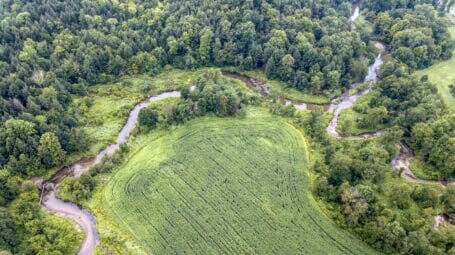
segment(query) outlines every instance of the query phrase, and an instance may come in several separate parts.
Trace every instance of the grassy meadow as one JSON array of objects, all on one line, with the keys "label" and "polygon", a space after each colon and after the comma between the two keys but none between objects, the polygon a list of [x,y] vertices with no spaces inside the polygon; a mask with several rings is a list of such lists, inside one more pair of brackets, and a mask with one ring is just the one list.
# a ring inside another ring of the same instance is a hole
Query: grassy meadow
[{"label": "grassy meadow", "polygon": [[[443,62],[437,63],[426,69],[416,72],[418,76],[428,75],[430,81],[436,85],[438,89],[440,95],[451,111],[455,113],[455,97],[451,94],[449,89],[449,85],[455,84],[455,50],[451,59]],[[455,40],[455,26],[453,26],[448,29]]]},{"label": "grassy meadow", "polygon": [[[435,64],[428,68],[415,73],[419,76],[428,75],[429,79],[438,89],[439,94],[445,103],[448,109],[453,113],[455,113],[455,96],[450,93],[449,85],[455,85],[455,50],[451,59]],[[427,179],[438,179],[439,177],[434,171],[434,169],[420,160],[415,158],[411,161],[411,166],[415,175],[420,178]],[[455,26],[450,26],[449,30],[453,39],[455,39]]]},{"label": "grassy meadow", "polygon": [[[88,88],[88,95],[75,97],[71,110],[76,112],[82,122],[91,142],[90,147],[85,153],[87,156],[95,154],[109,144],[115,141],[117,135],[126,120],[131,109],[137,104],[149,96],[157,94],[161,92],[180,89],[191,86],[196,78],[208,70],[214,68],[200,68],[195,70],[189,70],[173,69],[164,71],[156,76],[139,75],[130,77],[125,77],[118,82],[93,86]],[[263,72],[259,71],[250,71],[245,73],[253,77],[264,81],[271,87],[273,96],[282,96],[294,100],[315,103],[327,103],[336,93],[327,97],[323,96],[318,96],[302,93],[292,88],[288,88],[281,82],[274,80],[268,80]],[[236,80],[237,83],[242,86],[241,82]],[[237,69],[227,68],[233,70]],[[78,157],[82,155],[75,155]]]},{"label": "grassy meadow", "polygon": [[93,155],[107,145],[115,141],[117,135],[127,118],[130,111],[135,105],[143,100],[147,97],[161,92],[179,89],[189,87],[198,76],[208,70],[208,68],[202,68],[194,71],[188,71],[177,69],[165,71],[154,77],[143,75],[131,77],[125,77],[120,82],[90,87],[87,96],[79,97],[75,98],[72,110],[77,112],[84,125],[84,129],[87,133],[91,141],[91,146],[87,153],[89,155]]},{"label": "grassy meadow", "polygon": [[273,253],[290,254],[374,254],[372,250],[346,232],[336,227],[318,208],[311,194],[307,165],[308,161],[305,140],[300,132],[281,118],[269,115],[265,110],[250,107],[245,118],[224,118],[204,117],[175,128],[164,136],[159,131],[137,137],[135,147],[128,161],[109,178],[103,192],[96,192],[104,196],[102,204],[109,207],[107,214],[113,215],[115,223],[128,230],[148,253],[163,254],[177,253],[232,254],[269,254]]}]

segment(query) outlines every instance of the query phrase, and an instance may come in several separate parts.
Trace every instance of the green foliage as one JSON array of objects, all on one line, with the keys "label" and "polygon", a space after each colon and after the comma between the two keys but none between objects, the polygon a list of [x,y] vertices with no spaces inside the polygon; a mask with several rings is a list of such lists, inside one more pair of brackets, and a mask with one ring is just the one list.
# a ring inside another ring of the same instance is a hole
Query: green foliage
[{"label": "green foliage", "polygon": [[435,60],[442,59],[448,59],[452,56],[452,52],[454,45],[450,38],[447,27],[447,23],[444,19],[440,19],[436,10],[436,6],[430,6],[435,3],[432,1],[410,1],[405,6],[402,2],[396,1],[371,1],[366,1],[365,5],[371,8],[375,13],[372,19],[374,23],[374,31],[385,43],[390,43],[392,56],[412,69],[421,69],[430,66]]},{"label": "green foliage", "polygon": [[436,94],[436,88],[430,83],[423,79],[419,80],[416,78],[405,73],[400,74],[385,75],[378,85],[380,90],[380,95],[371,101],[371,106],[383,106],[387,109],[388,115],[390,120],[395,121],[408,129],[418,122],[424,122],[436,118],[441,112],[443,107],[439,99]]},{"label": "green foliage", "polygon": [[53,167],[59,163],[63,162],[64,158],[64,152],[62,149],[58,139],[54,133],[48,132],[42,135],[39,142],[38,151],[38,155],[41,160],[42,164],[47,168]]},{"label": "green foliage", "polygon": [[9,213],[6,208],[0,207],[0,249],[4,249],[11,250],[16,244],[15,229],[14,224]]},{"label": "green foliage", "polygon": [[[315,181],[315,192],[333,205],[337,222],[350,228],[374,247],[386,253],[436,254],[454,251],[452,232],[441,234],[428,231],[421,218],[423,207],[438,207],[437,195],[433,189],[412,189],[406,185],[384,186],[390,160],[397,152],[396,143],[404,137],[415,150],[417,157],[444,178],[454,177],[455,147],[453,117],[445,116],[444,106],[436,95],[437,90],[425,77],[419,80],[410,75],[410,70],[426,68],[439,60],[453,59],[453,48],[446,22],[437,12],[446,10],[452,2],[425,0],[362,1],[365,29],[351,32],[347,21],[353,1],[174,1],[130,1],[126,4],[118,1],[31,1],[17,0],[2,2],[0,43],[0,206],[8,205],[20,192],[18,175],[23,178],[43,174],[45,170],[63,162],[66,155],[74,153],[92,153],[111,142],[132,106],[147,96],[161,91],[185,88],[196,81],[197,89],[193,92],[182,90],[182,101],[162,104],[162,109],[150,107],[140,112],[140,126],[172,125],[185,122],[197,116],[212,114],[219,116],[248,115],[242,105],[257,103],[258,98],[235,86],[234,82],[210,71],[196,80],[197,72],[168,71],[169,65],[188,70],[204,66],[234,66],[247,70],[262,69],[267,77],[279,80],[271,82],[272,91],[298,99],[310,99],[307,93],[318,94],[311,101],[323,103],[353,83],[363,81],[368,61],[377,52],[372,49],[372,39],[384,41],[393,58],[384,65],[377,93],[364,104],[357,107],[340,126],[342,133],[352,133],[392,126],[378,142],[332,143],[326,136],[327,114],[317,107],[310,112],[295,114],[293,107],[272,103],[271,112],[293,117],[311,138],[321,142],[315,147],[324,151],[315,167],[319,175]],[[226,197],[223,209],[243,212],[246,195],[244,180],[231,174],[246,168],[266,183],[248,183],[255,189],[277,187],[260,213],[246,216],[259,223],[263,219],[279,223],[280,231],[274,230],[267,221],[255,232],[255,227],[242,225],[233,231],[223,218],[220,230],[203,218],[197,218],[208,229],[191,226],[182,231],[204,232],[210,238],[227,241],[205,251],[234,253],[222,248],[238,246],[238,252],[257,253],[256,247],[240,244],[243,236],[253,243],[264,242],[262,253],[283,253],[303,242],[301,253],[315,252],[305,248],[314,247],[325,253],[365,253],[371,251],[331,242],[335,240],[350,240],[327,223],[322,216],[307,223],[308,215],[320,215],[312,206],[301,206],[311,198],[294,191],[310,182],[291,168],[306,167],[301,155],[292,155],[282,146],[276,146],[277,154],[267,155],[268,144],[252,139],[262,128],[249,126],[241,135],[250,136],[236,143],[256,153],[247,155],[237,148],[233,152],[242,162],[226,159],[212,150],[214,143],[202,137],[198,142],[207,149],[189,157],[181,151],[162,160],[160,166],[150,166],[157,178],[179,188],[186,187],[174,175],[186,178],[182,169],[208,153],[224,163],[232,178],[218,194],[231,188],[244,196]],[[10,206],[9,212],[0,209],[0,248],[21,254],[75,254],[77,237],[66,223],[43,215],[37,205],[37,196],[30,182],[23,182],[22,193]],[[82,177],[66,180],[61,186],[68,199],[81,201],[91,196],[95,184],[91,176],[109,172],[124,158],[115,156]],[[181,207],[147,207],[163,224],[152,230],[156,238],[163,233],[174,241],[176,230],[162,214],[180,213],[186,201],[177,199],[176,189],[165,193],[151,189],[141,197],[156,201],[166,196],[181,203]],[[452,60],[425,71],[431,81],[440,75],[437,85],[446,104],[452,108]],[[273,127],[262,132],[277,144],[274,135],[287,141],[286,149],[304,147],[298,138]],[[268,168],[270,172],[284,170],[297,178],[290,188],[262,173]],[[250,155],[263,156],[260,165],[272,158],[284,166],[276,169],[245,164],[256,159]],[[450,188],[441,200],[444,210],[453,215],[453,200]],[[195,245],[215,242],[192,235],[188,242]],[[225,139],[212,138],[218,149],[230,148]],[[301,232],[302,226],[313,225],[311,240]],[[205,206],[195,194],[185,194],[196,205]],[[217,170],[220,166],[211,158],[205,162]],[[233,217],[230,224],[251,222]],[[282,236],[274,236],[281,231],[290,237],[277,243]],[[258,233],[265,233],[269,240],[257,240]],[[263,214],[264,210],[279,211],[280,215]],[[175,247],[185,249],[187,243],[177,241]],[[281,245],[280,250],[266,249],[268,245]],[[206,186],[219,187],[223,184],[212,182]],[[202,217],[200,211],[188,211],[193,215]],[[297,214],[308,213],[295,219],[289,212]],[[100,83],[111,83],[105,86],[90,86]],[[177,157],[179,162],[165,165]],[[207,181],[217,179],[207,174]],[[138,74],[158,76],[144,78]],[[78,95],[74,103],[71,94]],[[252,207],[258,201],[248,201]],[[258,123],[265,126],[273,123]]]},{"label": "green foliage", "polygon": [[432,84],[428,82],[428,77],[422,76],[420,80],[415,77],[408,74],[403,67],[396,63],[387,63],[382,72],[383,76],[379,84],[379,93],[370,99],[368,106],[366,108],[367,115],[364,115],[361,124],[366,127],[372,127],[377,126],[385,121],[403,127],[406,135],[410,137],[411,144],[420,158],[424,162],[434,167],[434,171],[436,175],[445,178],[449,178],[454,175],[455,167],[452,160],[445,160],[454,155],[454,132],[455,128],[453,125],[455,122],[453,114],[446,114],[444,107],[440,99],[437,95],[437,90]]},{"label": "green foliage", "polygon": [[88,89],[89,94],[83,97],[77,97],[71,109],[78,117],[83,126],[82,129],[86,135],[89,144],[84,146],[83,143],[77,145],[83,146],[83,151],[87,156],[91,156],[109,144],[114,142],[118,133],[122,127],[131,109],[145,98],[159,93],[165,91],[189,88],[194,82],[196,78],[210,69],[204,68],[192,71],[179,70],[170,68],[153,77],[141,75],[126,77],[119,82],[93,86]]},{"label": "green foliage", "polygon": [[[455,64],[455,55],[453,50],[452,52],[452,56],[449,60],[440,62],[435,64],[428,68],[418,71],[415,75],[419,77],[427,75],[429,80],[438,88],[438,93],[444,101],[449,109],[453,112],[455,111],[455,97],[451,92],[450,85],[454,83],[455,77],[455,72],[452,71]],[[450,36],[453,41],[455,38],[455,26],[449,27]]]},{"label": "green foliage", "polygon": [[403,185],[398,185],[393,187],[390,191],[389,198],[390,196],[390,202],[395,206],[400,209],[406,209],[410,207],[411,203],[411,192],[412,192],[409,186],[405,184],[401,184]]},{"label": "green foliage", "polygon": [[440,194],[435,189],[425,186],[420,186],[422,187],[417,187],[412,193],[411,198],[424,208],[432,207],[435,208],[438,206],[439,202],[439,198]]},{"label": "green foliage", "polygon": [[442,201],[444,213],[453,212],[453,189],[449,187],[441,198],[441,188],[437,186],[425,186],[413,185],[405,181],[400,177],[393,177],[389,161],[398,153],[396,144],[401,140],[404,133],[402,128],[396,126],[386,130],[382,138],[358,141],[320,141],[316,138],[311,145],[317,151],[313,168],[316,175],[314,187],[314,192],[327,203],[326,207],[331,217],[340,225],[350,229],[374,248],[387,254],[399,253],[422,254],[446,254],[454,246],[449,240],[453,234],[453,228],[449,228],[443,230],[431,230],[436,209],[441,209],[439,201]]},{"label": "green foliage", "polygon": [[372,108],[371,108],[367,110],[367,114],[361,119],[360,124],[361,127],[369,128],[373,128],[379,126],[377,125],[383,124],[385,120],[387,117],[388,113],[387,109],[383,106]]},{"label": "green foliage", "polygon": [[6,155],[12,156],[17,158],[21,155],[31,156],[35,153],[34,148],[36,148],[37,140],[36,132],[34,124],[27,121],[11,119],[5,122],[4,137],[5,138],[3,146]]},{"label": "green foliage", "polygon": [[158,112],[154,110],[149,108],[145,108],[140,111],[138,121],[139,125],[142,126],[151,128],[155,128],[157,124],[158,120]]},{"label": "green foliage", "polygon": [[233,85],[233,81],[226,78],[218,71],[211,71],[199,77],[196,83],[196,88],[194,92],[190,94],[189,98],[194,104],[196,115],[202,114],[201,115],[212,112],[219,116],[225,116],[234,115],[241,107],[241,103],[245,103],[249,102],[248,95],[243,96],[243,95],[239,90],[238,86]]},{"label": "green foliage", "polygon": [[93,190],[95,186],[95,182],[93,178],[90,174],[85,173],[77,178],[73,177],[69,177],[65,178],[63,182],[60,184],[59,193],[63,199],[78,203],[82,200],[90,198]]},{"label": "green foliage", "polygon": [[325,111],[323,106],[314,105],[310,111],[310,114],[300,113],[296,116],[296,123],[300,126],[304,128],[306,134],[310,135],[313,139],[321,141],[322,144],[327,140],[327,136],[326,127],[328,121],[327,117],[324,113]]},{"label": "green foliage", "polygon": [[[409,1],[405,4],[399,1],[363,1],[361,6],[367,6],[366,19],[374,23],[374,32],[380,40],[389,44],[392,59],[388,59],[381,69],[381,77],[376,90],[357,102],[352,109],[345,110],[340,117],[340,132],[346,134],[373,131],[390,126],[381,138],[368,141],[329,141],[319,138],[325,134],[324,128],[312,135],[309,120],[304,118],[298,121],[308,127],[307,132],[313,139],[312,147],[319,153],[313,167],[316,174],[314,192],[328,203],[327,207],[332,217],[338,224],[349,228],[373,247],[387,254],[399,253],[420,254],[450,254],[453,250],[453,227],[431,230],[435,210],[441,210],[440,199],[441,189],[436,186],[415,186],[393,177],[390,167],[390,162],[398,153],[397,143],[403,139],[409,141],[418,158],[426,162],[439,177],[448,178],[453,176],[452,155],[452,117],[447,112],[437,93],[436,87],[428,82],[428,77],[417,78],[410,75],[412,70],[427,67],[437,60],[450,58],[454,44],[450,40],[445,22],[439,18],[431,5],[418,5],[431,2],[419,1]],[[453,216],[453,189],[449,188],[442,197],[443,212]],[[451,71],[443,71],[451,68],[449,61],[439,65],[442,69],[429,74],[440,72],[443,81],[449,79]],[[451,108],[450,100],[447,100],[447,81],[436,85],[441,89],[441,94]],[[313,75],[318,76],[316,66]]]},{"label": "green foliage", "polygon": [[419,123],[413,126],[411,136],[412,144],[421,158],[431,164],[442,177],[449,178],[455,176],[455,168],[454,161],[449,159],[455,155],[455,115],[446,115],[438,120],[427,123]]},{"label": "green foliage", "polygon": [[347,146],[344,150],[340,149],[333,154],[332,153],[332,149],[334,145],[328,144],[326,150],[329,154],[328,162],[325,163],[329,165],[330,172],[328,179],[330,184],[338,186],[345,182],[352,184],[356,184],[362,181],[370,181],[376,183],[380,183],[384,178],[385,172],[389,170],[388,160],[390,157],[387,151],[383,148],[370,143],[366,142],[352,146]]},{"label": "green foliage", "polygon": [[293,117],[296,111],[296,109],[293,104],[283,105],[281,102],[277,101],[276,102],[272,102],[272,103],[270,106],[270,112],[274,114],[282,116]]},{"label": "green foliage", "polygon": [[0,206],[4,206],[10,202],[12,200],[18,195],[20,191],[17,178],[16,178],[9,173],[9,171],[5,170],[0,170]]},{"label": "green foliage", "polygon": [[195,90],[190,92],[188,88],[183,89],[181,93],[182,100],[176,103],[160,104],[154,104],[141,110],[139,117],[139,124],[145,129],[155,128],[158,124],[166,126],[174,124],[182,124],[193,118],[213,113],[218,116],[229,116],[234,115],[242,108],[242,104],[254,104],[258,100],[257,96],[247,90],[242,83],[240,86],[237,81],[226,77],[221,74],[219,70],[209,70],[197,78],[195,85]]},{"label": "green foliage", "polygon": [[442,197],[442,199],[441,199],[444,206],[445,212],[446,212],[452,217],[454,217],[455,215],[455,188],[451,187],[449,187],[445,192]]},{"label": "green foliage", "polygon": [[67,220],[60,219],[53,216],[46,215],[41,211],[38,203],[39,197],[39,192],[34,188],[23,191],[16,200],[10,204],[10,216],[19,235],[15,236],[18,244],[11,248],[14,253],[23,254],[75,254],[82,239],[82,235],[78,232],[76,232],[74,226]]},{"label": "green foliage", "polygon": [[[220,1],[204,1],[195,3],[172,1],[169,5],[158,1],[151,3],[141,1],[127,4],[106,1],[96,2],[84,1],[65,3],[54,0],[44,3],[31,3],[21,1],[5,3],[1,10],[2,26],[0,37],[0,80],[2,123],[11,118],[18,118],[38,124],[31,116],[42,116],[41,121],[36,127],[36,135],[40,136],[46,132],[52,132],[57,135],[62,147],[67,153],[78,152],[83,146],[77,147],[72,132],[79,124],[75,119],[77,112],[67,111],[71,100],[69,92],[79,95],[88,94],[87,85],[112,82],[129,75],[144,74],[155,75],[170,64],[178,68],[189,69],[208,65],[227,66],[238,66],[248,70],[262,68],[268,70],[269,76],[280,79],[293,88],[323,94],[327,91],[334,92],[352,82],[361,80],[366,67],[365,63],[354,60],[367,51],[364,43],[357,32],[350,32],[346,17],[350,6],[348,2],[331,1],[318,3],[316,9],[310,2],[249,2],[227,3]],[[12,155],[0,151],[0,167],[6,165]],[[207,9],[221,11],[207,14]],[[78,19],[65,18],[78,16]],[[19,154],[13,156],[18,160]]]},{"label": "green foliage", "polygon": [[454,84],[450,84],[452,85],[449,85],[450,92],[454,98],[455,96],[455,85]]}]

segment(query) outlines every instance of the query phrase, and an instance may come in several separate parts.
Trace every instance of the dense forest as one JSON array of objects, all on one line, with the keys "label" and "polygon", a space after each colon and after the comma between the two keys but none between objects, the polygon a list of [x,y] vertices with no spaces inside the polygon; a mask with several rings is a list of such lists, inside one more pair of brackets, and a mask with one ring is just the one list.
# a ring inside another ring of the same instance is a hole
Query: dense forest
[{"label": "dense forest", "polygon": [[[424,162],[430,165],[446,179],[455,177],[455,132],[455,120],[436,93],[437,89],[425,78],[414,77],[411,72],[450,58],[455,45],[451,40],[443,14],[452,1],[423,0],[361,1],[367,25],[353,31],[349,19],[353,4],[350,0],[273,1],[269,0],[213,0],[115,1],[3,0],[0,6],[0,248],[19,254],[67,254],[74,249],[64,242],[80,238],[58,222],[46,220],[48,216],[40,210],[38,191],[28,179],[47,174],[50,170],[67,162],[68,156],[86,150],[89,142],[76,115],[68,110],[74,95],[87,95],[90,86],[119,80],[123,77],[140,74],[156,75],[168,66],[184,69],[212,66],[224,67],[236,66],[244,70],[263,69],[269,79],[277,79],[302,92],[320,95],[343,91],[354,83],[363,82],[368,67],[378,52],[373,41],[381,41],[391,54],[381,70],[381,78],[365,112],[380,109],[383,114],[379,121],[364,124],[374,126],[380,122],[389,125],[379,147],[368,143],[358,145],[331,142],[325,133],[326,120],[319,106],[312,110],[310,118],[296,118],[320,149],[324,159],[316,162],[314,169],[319,174],[315,184],[315,193],[336,209],[339,224],[352,230],[375,248],[386,253],[440,254],[454,251],[454,237],[443,237],[411,220],[410,209],[415,203],[424,208],[436,206],[425,202],[443,203],[448,213],[454,214],[455,191],[447,189],[441,198],[425,187],[412,191],[403,186],[393,187],[394,207],[404,211],[404,215],[394,216],[377,199],[385,172],[390,171],[390,161],[398,152],[395,144],[404,138]],[[235,90],[217,73],[197,81],[195,92],[182,91],[183,101],[165,113],[150,108],[141,112],[140,120],[141,129],[154,128],[159,124],[178,124],[207,113],[223,116],[234,115],[245,104],[257,103],[258,98]]]},{"label": "dense forest", "polygon": [[[265,2],[246,2],[237,4],[207,1],[196,4],[184,1],[136,3],[132,2],[122,3],[77,1],[69,3],[57,1],[36,2],[4,1],[2,5],[1,57],[2,73],[0,84],[2,96],[2,131],[3,136],[0,157],[0,165],[10,168],[12,173],[24,176],[43,173],[41,169],[60,163],[39,156],[37,150],[42,136],[48,131],[49,144],[58,141],[55,154],[60,150],[70,153],[80,150],[83,144],[79,142],[84,136],[78,128],[78,121],[65,111],[71,100],[70,93],[84,94],[86,86],[119,78],[124,75],[141,73],[156,74],[166,63],[181,68],[193,68],[205,65],[240,65],[246,68],[264,67],[270,76],[290,80],[296,70],[300,70],[293,82],[296,87],[317,92],[349,85],[353,81],[361,81],[367,64],[359,62],[358,58],[367,48],[357,33],[349,32],[347,18],[350,12],[350,4],[291,3],[278,5]],[[14,126],[22,126],[19,131]],[[207,14],[206,9],[214,10]]]},{"label": "dense forest", "polygon": [[[250,1],[235,4],[213,1],[202,1],[195,4],[185,1],[134,3],[113,3],[106,1],[95,3],[84,1],[67,3],[56,1],[37,2],[3,1],[0,57],[2,68],[0,84],[2,99],[2,133],[4,137],[0,157],[0,165],[8,167],[24,176],[31,174],[39,174],[40,170],[59,163],[51,158],[38,157],[38,145],[45,142],[40,139],[46,132],[53,133],[46,136],[49,146],[58,139],[62,151],[69,153],[81,150],[81,140],[84,136],[77,127],[79,121],[65,111],[71,100],[71,94],[84,94],[86,86],[119,78],[124,75],[142,73],[155,74],[168,63],[179,68],[192,68],[209,65],[225,66],[234,65],[247,69],[264,68],[268,76],[289,82],[290,86],[317,93],[339,89],[363,79],[368,61],[361,61],[361,56],[372,56],[373,49],[368,38],[362,38],[359,32],[351,31],[347,19],[351,11],[351,2],[324,2],[312,1],[283,3]],[[422,68],[431,64],[433,60],[450,58],[452,45],[446,27],[430,5],[419,5],[414,9],[408,7],[415,4],[411,1],[406,9],[397,9],[395,5],[390,6],[391,10],[379,13],[371,17],[376,33],[372,35],[391,45],[392,55],[410,68]],[[20,164],[27,165],[33,164],[35,172],[17,169]],[[16,130],[14,126],[22,126],[21,130]],[[60,148],[54,145],[57,155]]]}]

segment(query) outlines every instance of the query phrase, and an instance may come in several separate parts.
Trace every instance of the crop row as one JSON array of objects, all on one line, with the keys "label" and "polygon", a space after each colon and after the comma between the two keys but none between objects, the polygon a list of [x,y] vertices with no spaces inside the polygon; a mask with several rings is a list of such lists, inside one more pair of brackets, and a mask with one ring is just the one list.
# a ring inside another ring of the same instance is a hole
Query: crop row
[{"label": "crop row", "polygon": [[268,121],[261,121],[247,125],[221,121],[220,123],[202,124],[179,131],[147,146],[140,152],[110,181],[106,196],[111,206],[121,221],[125,223],[133,233],[151,252],[159,254],[213,254],[226,253],[230,254],[313,253],[349,254],[355,253],[356,249],[349,250],[343,243],[346,237],[327,220],[315,206],[309,192],[304,141],[296,130],[284,123],[279,126]]}]

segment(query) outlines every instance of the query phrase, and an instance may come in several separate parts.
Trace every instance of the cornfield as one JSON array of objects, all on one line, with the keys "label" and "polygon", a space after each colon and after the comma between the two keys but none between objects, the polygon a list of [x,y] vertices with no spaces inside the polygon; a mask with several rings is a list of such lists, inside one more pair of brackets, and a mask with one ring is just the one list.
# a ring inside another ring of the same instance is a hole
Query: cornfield
[{"label": "cornfield", "polygon": [[220,118],[201,118],[174,130],[169,135],[150,142],[113,176],[105,190],[105,199],[119,222],[129,229],[144,247],[152,253],[161,254],[374,254],[372,250],[346,232],[337,228],[317,207],[310,192],[305,143],[299,131],[279,118],[264,113],[246,119]]}]

